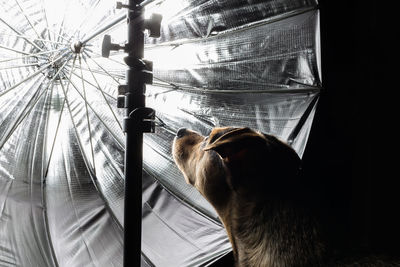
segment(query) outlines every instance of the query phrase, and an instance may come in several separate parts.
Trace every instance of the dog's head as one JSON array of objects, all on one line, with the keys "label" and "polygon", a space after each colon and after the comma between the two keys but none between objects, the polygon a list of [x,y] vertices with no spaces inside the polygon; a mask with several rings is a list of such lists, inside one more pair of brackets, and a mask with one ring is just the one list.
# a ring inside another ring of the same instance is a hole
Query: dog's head
[{"label": "dog's head", "polygon": [[173,144],[173,156],[175,161],[185,178],[186,182],[194,186],[215,206],[221,205],[232,192],[252,198],[267,197],[280,193],[286,188],[293,187],[293,182],[300,167],[300,160],[296,152],[290,147],[273,136],[260,133],[248,128],[240,128],[227,127],[223,128],[214,128],[208,136],[203,136],[196,132],[185,129],[179,130]]}]

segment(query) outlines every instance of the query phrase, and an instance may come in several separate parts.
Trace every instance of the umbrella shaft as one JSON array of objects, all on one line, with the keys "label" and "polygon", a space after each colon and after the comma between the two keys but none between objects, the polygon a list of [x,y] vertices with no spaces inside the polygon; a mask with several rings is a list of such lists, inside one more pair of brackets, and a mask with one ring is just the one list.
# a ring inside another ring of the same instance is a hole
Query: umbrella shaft
[{"label": "umbrella shaft", "polygon": [[139,267],[141,260],[141,229],[142,207],[142,169],[143,133],[138,131],[126,133],[125,171],[125,195],[124,228],[124,267],[132,266],[135,267]]},{"label": "umbrella shaft", "polygon": [[[143,133],[140,120],[132,120],[130,117],[135,110],[145,107],[145,101],[144,94],[145,86],[142,71],[137,68],[132,62],[142,59],[144,55],[144,15],[142,11],[140,13],[128,11],[128,44],[125,46],[128,47],[128,58],[133,60],[125,60],[129,67],[127,71],[127,85],[128,91],[125,96],[126,106],[126,122],[131,124],[126,130],[125,173],[125,202],[124,225],[124,267],[140,267],[141,263],[141,238],[142,206],[142,166],[143,160],[142,156],[143,146]],[[130,0],[129,5],[133,7],[141,3],[144,0]]]}]

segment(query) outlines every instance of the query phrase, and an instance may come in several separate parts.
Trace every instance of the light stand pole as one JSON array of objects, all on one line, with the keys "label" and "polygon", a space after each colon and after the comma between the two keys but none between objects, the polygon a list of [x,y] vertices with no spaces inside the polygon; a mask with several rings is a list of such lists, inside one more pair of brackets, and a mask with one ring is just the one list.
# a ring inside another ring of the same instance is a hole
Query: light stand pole
[{"label": "light stand pole", "polygon": [[141,234],[142,204],[142,171],[143,133],[148,132],[154,132],[154,124],[155,112],[153,109],[145,107],[145,84],[151,84],[153,79],[152,72],[152,62],[144,60],[144,31],[147,29],[150,33],[150,37],[160,37],[160,30],[161,16],[153,14],[149,20],[144,20],[144,13],[143,0],[129,0],[129,5],[124,5],[117,2],[117,8],[128,8],[127,20],[128,26],[128,42],[124,47],[117,44],[112,44],[110,36],[104,36],[102,51],[103,56],[108,57],[111,50],[118,50],[122,49],[129,54],[124,58],[125,62],[129,67],[126,74],[126,80],[127,84],[119,87],[118,107],[126,109],[126,115],[124,119],[123,126],[126,138],[125,153],[125,166],[124,170],[125,178],[124,234],[124,267],[140,267],[141,263]]}]

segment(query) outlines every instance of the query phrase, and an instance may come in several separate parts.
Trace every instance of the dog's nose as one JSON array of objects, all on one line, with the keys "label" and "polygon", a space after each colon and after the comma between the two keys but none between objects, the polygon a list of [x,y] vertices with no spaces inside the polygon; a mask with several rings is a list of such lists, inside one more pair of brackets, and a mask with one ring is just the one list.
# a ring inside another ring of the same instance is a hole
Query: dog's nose
[{"label": "dog's nose", "polygon": [[177,138],[181,138],[182,137],[187,133],[187,129],[185,128],[180,128],[177,132],[176,134]]}]

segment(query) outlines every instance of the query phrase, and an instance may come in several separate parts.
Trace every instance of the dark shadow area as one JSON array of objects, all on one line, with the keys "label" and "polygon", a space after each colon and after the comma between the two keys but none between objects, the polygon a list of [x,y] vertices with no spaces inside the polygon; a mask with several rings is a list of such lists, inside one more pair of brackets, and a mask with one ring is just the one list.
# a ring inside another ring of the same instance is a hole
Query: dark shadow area
[{"label": "dark shadow area", "polygon": [[390,136],[391,129],[387,122],[391,114],[385,112],[389,96],[385,93],[389,88],[384,81],[386,69],[394,67],[382,64],[377,55],[383,54],[379,41],[385,36],[384,27],[378,27],[378,4],[367,1],[351,1],[341,4],[336,1],[320,1],[321,9],[321,24],[323,88],[319,104],[307,148],[303,158],[303,174],[319,194],[318,204],[323,216],[329,239],[333,246],[347,250],[351,248],[361,247],[368,251],[399,254],[399,230],[400,220],[396,214],[399,207],[399,197],[395,158],[397,154]]},{"label": "dark shadow area", "polygon": [[[394,147],[397,142],[395,112],[389,112],[387,107],[396,107],[390,92],[395,83],[386,82],[389,70],[396,66],[383,64],[382,60],[388,36],[384,26],[378,26],[378,14],[381,14],[377,3],[370,1],[355,1],[339,2],[324,0],[320,2],[321,18],[322,66],[322,76],[323,88],[309,140],[303,159],[303,177],[307,186],[312,190],[315,203],[332,247],[347,251],[357,247],[367,251],[396,254],[400,251],[400,220],[398,215],[400,199],[397,165],[399,151]],[[212,266],[232,266],[232,255],[228,255]]]}]

